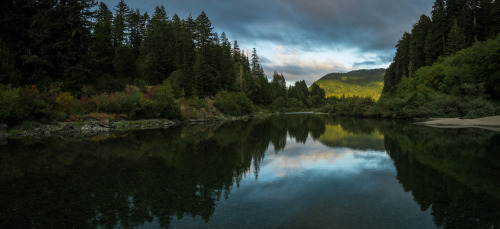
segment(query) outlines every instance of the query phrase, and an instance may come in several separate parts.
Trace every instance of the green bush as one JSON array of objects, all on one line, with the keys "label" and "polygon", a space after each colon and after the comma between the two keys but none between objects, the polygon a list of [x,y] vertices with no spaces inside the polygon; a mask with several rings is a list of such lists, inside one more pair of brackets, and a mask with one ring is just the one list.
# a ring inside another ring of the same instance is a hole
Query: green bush
[{"label": "green bush", "polygon": [[26,86],[23,88],[13,88],[9,85],[0,85],[0,122],[4,122],[10,124],[19,124],[25,121],[47,121],[53,119],[51,110],[49,104],[44,99],[45,95],[41,94],[35,86]]},{"label": "green bush", "polygon": [[249,98],[242,92],[233,92],[221,91],[215,96],[214,105],[225,114],[232,115],[238,115],[249,114],[254,110],[253,105]]},{"label": "green bush", "polygon": [[449,95],[434,92],[427,94],[414,92],[402,97],[385,97],[376,104],[372,110],[372,114],[381,117],[388,117],[402,119],[409,119],[435,117],[453,117],[476,118],[500,114],[500,112],[491,101],[481,97],[468,97]]},{"label": "green bush", "polygon": [[345,98],[339,99],[334,102],[332,107],[330,111],[330,113],[337,115],[344,116],[364,116],[368,115],[368,112],[375,103],[371,98],[349,97],[350,98]]},{"label": "green bush", "polygon": [[159,117],[168,118],[179,118],[181,117],[181,113],[180,106],[176,100],[174,98],[167,84],[163,84],[155,94],[154,98],[155,98],[157,112],[159,113]]}]

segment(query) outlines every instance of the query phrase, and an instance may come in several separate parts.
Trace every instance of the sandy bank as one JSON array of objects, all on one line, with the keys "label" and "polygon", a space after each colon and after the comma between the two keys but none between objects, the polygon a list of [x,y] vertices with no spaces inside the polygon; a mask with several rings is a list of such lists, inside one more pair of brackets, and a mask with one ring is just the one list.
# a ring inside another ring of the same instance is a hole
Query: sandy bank
[{"label": "sandy bank", "polygon": [[428,126],[442,128],[480,128],[497,131],[500,131],[500,116],[491,116],[487,117],[475,119],[471,119],[449,118],[443,118],[431,119],[425,122],[420,122],[415,124]]}]

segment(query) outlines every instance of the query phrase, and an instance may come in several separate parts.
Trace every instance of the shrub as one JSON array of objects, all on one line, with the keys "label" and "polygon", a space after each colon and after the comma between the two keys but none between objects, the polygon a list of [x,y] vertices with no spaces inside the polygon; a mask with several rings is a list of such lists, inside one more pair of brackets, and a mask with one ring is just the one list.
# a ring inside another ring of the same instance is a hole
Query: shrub
[{"label": "shrub", "polygon": [[19,124],[24,121],[32,120],[41,121],[47,121],[53,118],[50,116],[52,115],[49,104],[45,102],[42,95],[35,86],[26,86],[23,88],[13,88],[9,85],[5,86],[1,84],[0,89],[0,121],[2,121],[11,124]]},{"label": "shrub", "polygon": [[156,101],[156,108],[158,113],[159,111],[159,117],[168,118],[179,118],[181,117],[181,113],[180,106],[171,93],[171,91],[168,86],[169,85],[163,84],[156,93],[154,97]]},{"label": "shrub", "polygon": [[55,100],[58,105],[62,108],[65,113],[70,114],[73,109],[75,104],[74,101],[73,96],[71,96],[69,92],[61,92],[63,93],[59,93]]},{"label": "shrub", "polygon": [[225,114],[232,115],[238,115],[249,114],[254,110],[253,105],[249,98],[242,92],[234,92],[220,91],[216,96],[214,101],[214,105]]}]

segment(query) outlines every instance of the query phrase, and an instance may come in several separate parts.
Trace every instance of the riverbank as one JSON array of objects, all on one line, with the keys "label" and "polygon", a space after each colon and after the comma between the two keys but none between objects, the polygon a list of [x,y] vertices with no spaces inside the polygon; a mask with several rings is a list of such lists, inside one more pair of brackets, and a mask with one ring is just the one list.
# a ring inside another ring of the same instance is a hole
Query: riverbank
[{"label": "riverbank", "polygon": [[251,115],[237,116],[229,116],[221,115],[208,118],[190,119],[179,120],[159,119],[126,120],[116,120],[104,119],[100,120],[94,119],[82,121],[77,121],[57,122],[49,124],[41,124],[27,128],[15,127],[9,130],[7,125],[3,124],[0,127],[0,137],[8,137],[15,136],[26,137],[30,136],[41,137],[55,135],[76,136],[81,134],[85,134],[89,135],[114,131],[138,130],[153,129],[164,129],[180,125],[189,125],[218,122],[240,121],[247,121],[256,118],[266,116],[264,113],[256,113]]},{"label": "riverbank", "polygon": [[500,116],[491,116],[475,119],[471,119],[449,118],[441,118],[431,119],[427,121],[415,123],[415,124],[439,128],[479,128],[491,130],[496,131],[500,131]]}]

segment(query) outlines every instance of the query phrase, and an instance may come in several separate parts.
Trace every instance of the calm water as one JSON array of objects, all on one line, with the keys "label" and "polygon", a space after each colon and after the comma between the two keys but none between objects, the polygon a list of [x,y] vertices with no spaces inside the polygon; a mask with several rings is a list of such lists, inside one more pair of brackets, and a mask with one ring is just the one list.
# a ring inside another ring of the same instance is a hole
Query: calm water
[{"label": "calm water", "polygon": [[38,139],[0,139],[0,228],[496,228],[500,227],[500,133],[476,129],[437,129],[390,121],[351,119],[339,119],[324,115],[283,115],[255,121],[177,127],[165,130],[121,132],[109,135],[68,139],[57,137]]}]

